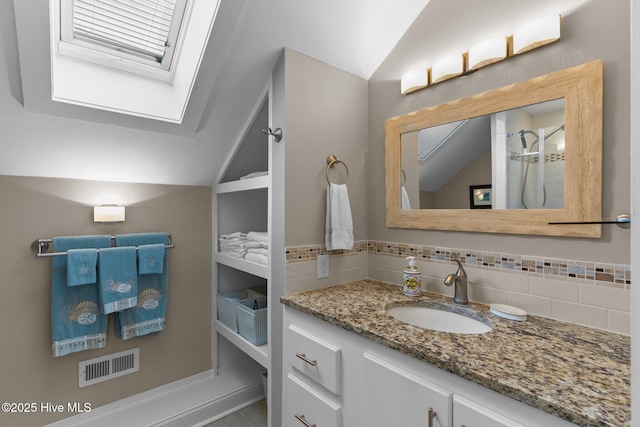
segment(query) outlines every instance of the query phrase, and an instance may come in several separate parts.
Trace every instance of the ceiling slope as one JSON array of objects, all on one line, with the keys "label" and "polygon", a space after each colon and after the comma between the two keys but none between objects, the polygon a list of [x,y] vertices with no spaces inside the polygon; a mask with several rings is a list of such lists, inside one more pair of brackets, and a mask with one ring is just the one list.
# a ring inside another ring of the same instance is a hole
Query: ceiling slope
[{"label": "ceiling slope", "polygon": [[0,164],[0,174],[25,175],[210,186],[264,86],[283,48],[288,47],[365,79],[369,78],[386,57],[429,0],[404,0],[400,8],[396,0],[329,0],[314,3],[295,0],[223,0],[195,84],[183,122],[174,124],[51,101],[48,2],[40,0],[16,0],[3,3],[0,21],[4,50],[1,66],[0,101],[0,148],[4,152]]}]

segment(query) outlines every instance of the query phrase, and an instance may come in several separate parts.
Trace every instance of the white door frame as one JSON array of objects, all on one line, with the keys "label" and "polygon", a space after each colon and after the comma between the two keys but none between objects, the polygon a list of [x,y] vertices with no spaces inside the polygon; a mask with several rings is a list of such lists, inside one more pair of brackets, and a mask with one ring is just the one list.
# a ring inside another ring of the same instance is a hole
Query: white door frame
[{"label": "white door frame", "polygon": [[640,231],[640,218],[638,214],[640,210],[640,149],[638,145],[640,141],[640,0],[631,0],[630,29],[631,37],[630,50],[631,68],[630,72],[631,82],[630,120],[631,126],[630,156],[631,160],[631,230],[630,259],[632,284],[631,289],[631,346],[632,356],[631,361],[632,379],[631,384],[632,406],[632,426],[640,427],[640,292],[635,281],[640,282]]}]

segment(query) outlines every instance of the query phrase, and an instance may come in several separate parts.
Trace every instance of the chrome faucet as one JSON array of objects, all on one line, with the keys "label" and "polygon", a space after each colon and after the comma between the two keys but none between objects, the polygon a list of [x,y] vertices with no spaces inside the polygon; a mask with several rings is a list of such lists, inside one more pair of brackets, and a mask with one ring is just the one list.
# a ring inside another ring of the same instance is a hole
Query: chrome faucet
[{"label": "chrome faucet", "polygon": [[458,265],[458,269],[456,273],[449,274],[445,279],[443,283],[447,286],[452,286],[455,282],[454,302],[458,304],[468,304],[467,289],[467,275],[459,259],[455,259]]}]

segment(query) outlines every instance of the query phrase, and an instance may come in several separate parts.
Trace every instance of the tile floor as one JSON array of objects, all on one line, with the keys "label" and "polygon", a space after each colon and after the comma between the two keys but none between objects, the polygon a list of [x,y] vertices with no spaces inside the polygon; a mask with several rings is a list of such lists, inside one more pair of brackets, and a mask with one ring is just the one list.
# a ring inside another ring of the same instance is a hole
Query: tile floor
[{"label": "tile floor", "polygon": [[237,412],[231,414],[219,420],[205,426],[206,427],[266,427],[268,422],[267,419],[267,411],[266,400],[261,400]]}]

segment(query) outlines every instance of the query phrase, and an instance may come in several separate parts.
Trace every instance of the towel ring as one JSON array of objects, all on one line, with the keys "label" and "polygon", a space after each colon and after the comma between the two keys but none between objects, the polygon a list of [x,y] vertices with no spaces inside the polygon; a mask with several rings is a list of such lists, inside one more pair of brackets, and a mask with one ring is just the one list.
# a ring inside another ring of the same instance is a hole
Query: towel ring
[{"label": "towel ring", "polygon": [[329,155],[327,159],[326,179],[328,184],[332,184],[329,177],[329,170],[339,163],[342,163],[346,171],[347,176],[345,180],[344,185],[348,184],[349,178],[349,170],[347,164],[343,161],[334,155]]},{"label": "towel ring", "polygon": [[406,182],[406,175],[404,169],[401,169],[402,175],[402,184],[403,188]]}]

